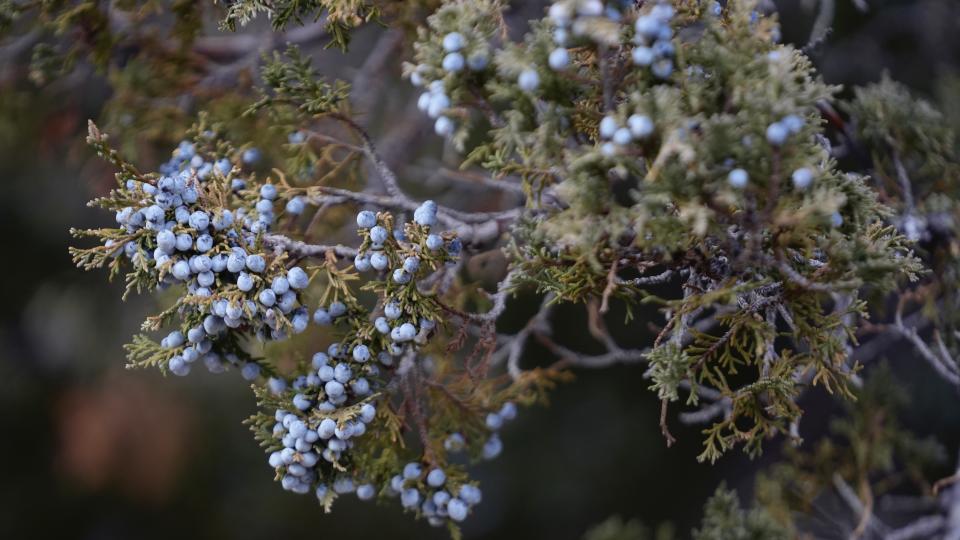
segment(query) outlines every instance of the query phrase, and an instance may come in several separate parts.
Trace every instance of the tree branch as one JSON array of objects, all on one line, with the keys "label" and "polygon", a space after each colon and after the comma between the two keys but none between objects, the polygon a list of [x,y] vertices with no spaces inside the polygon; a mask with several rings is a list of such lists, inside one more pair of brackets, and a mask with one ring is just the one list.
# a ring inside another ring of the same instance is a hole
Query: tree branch
[{"label": "tree branch", "polygon": [[296,257],[321,257],[331,252],[339,258],[344,259],[355,257],[358,253],[357,249],[340,245],[330,245],[308,244],[302,241],[294,240],[282,235],[276,234],[268,234],[263,236],[264,245],[273,249],[275,253],[285,252]]}]

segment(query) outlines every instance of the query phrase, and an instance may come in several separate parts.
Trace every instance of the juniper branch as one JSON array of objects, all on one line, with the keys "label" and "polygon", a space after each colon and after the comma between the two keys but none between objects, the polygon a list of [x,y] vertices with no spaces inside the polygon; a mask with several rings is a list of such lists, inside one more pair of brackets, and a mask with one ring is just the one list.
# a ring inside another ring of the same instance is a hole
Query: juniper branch
[{"label": "juniper branch", "polygon": [[285,253],[297,258],[312,257],[325,257],[329,252],[341,259],[354,258],[358,253],[357,249],[340,245],[332,245],[310,244],[301,241],[295,240],[279,234],[268,234],[263,237],[264,245],[278,253]]}]

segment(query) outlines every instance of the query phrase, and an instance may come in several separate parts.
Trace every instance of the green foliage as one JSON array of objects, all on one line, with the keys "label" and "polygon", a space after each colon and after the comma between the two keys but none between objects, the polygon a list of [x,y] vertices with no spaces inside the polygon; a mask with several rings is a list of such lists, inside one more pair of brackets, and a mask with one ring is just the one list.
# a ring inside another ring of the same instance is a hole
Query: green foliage
[{"label": "green foliage", "polygon": [[944,449],[933,439],[920,439],[901,426],[898,415],[908,402],[907,392],[884,363],[873,370],[863,387],[856,391],[856,400],[845,403],[846,415],[835,418],[830,425],[831,437],[821,440],[810,448],[786,447],[786,462],[774,466],[771,472],[760,475],[757,482],[758,502],[776,516],[779,521],[794,527],[793,512],[809,512],[824,496],[828,498],[840,479],[856,490],[857,495],[869,505],[882,495],[893,492],[903,493],[905,489],[918,489],[925,494],[929,488],[925,472],[945,459]]},{"label": "green foliage", "polygon": [[338,47],[345,50],[349,44],[351,31],[367,23],[374,22],[381,22],[385,19],[398,19],[401,25],[405,19],[415,18],[439,4],[439,0],[420,0],[401,2],[393,2],[385,0],[236,0],[224,3],[228,5],[221,23],[223,29],[235,31],[246,25],[255,18],[262,15],[268,17],[272,26],[275,31],[282,31],[292,24],[301,25],[311,22],[323,21],[324,30],[329,34],[329,45]]},{"label": "green foliage", "polygon": [[7,31],[19,17],[21,13],[25,8],[21,3],[14,0],[0,0],[0,32]]},{"label": "green foliage", "polygon": [[262,76],[265,87],[271,90],[270,94],[264,93],[263,97],[248,109],[248,114],[252,114],[264,108],[288,106],[296,109],[297,113],[309,116],[318,116],[339,111],[344,105],[349,92],[348,85],[338,81],[330,85],[311,67],[311,58],[303,56],[297,47],[290,47],[283,56],[275,52],[272,61],[266,63],[262,71]]},{"label": "green foliage", "polygon": [[949,352],[950,361],[960,353],[957,331],[960,327],[960,319],[956,310],[942,308],[957,305],[960,280],[960,205],[954,197],[960,187],[960,157],[955,134],[944,115],[925,100],[915,98],[904,86],[885,76],[880,82],[854,90],[855,97],[842,108],[851,116],[853,129],[847,129],[854,144],[866,154],[876,188],[896,213],[889,221],[917,243],[917,252],[930,272],[910,293],[904,295],[905,304],[918,304],[925,318],[933,322],[937,330],[937,338]]},{"label": "green foliage", "polygon": [[[692,540],[786,540],[794,537],[789,530],[777,522],[765,508],[761,507],[744,510],[741,506],[736,492],[721,485],[704,506],[704,515],[700,526],[691,531]],[[641,523],[635,520],[625,521],[618,516],[614,516],[589,530],[584,536],[582,540],[671,540],[677,537],[672,526],[665,524],[658,527],[653,533]]]},{"label": "green foliage", "polygon": [[[166,308],[142,323],[145,333],[173,327],[182,334],[179,342],[158,342],[148,334],[136,335],[127,347],[130,368],[153,367],[177,373],[172,360],[196,352],[200,345],[183,341],[192,329],[207,328],[218,301],[241,309],[240,324],[217,334],[207,330],[204,361],[215,360],[215,368],[240,367],[260,384],[253,386],[260,412],[247,421],[256,439],[269,452],[279,450],[275,415],[278,410],[291,411],[312,426],[329,417],[342,427],[355,423],[364,404],[376,402],[377,422],[370,422],[364,437],[351,442],[350,452],[322,461],[315,481],[325,485],[344,477],[385,487],[410,460],[445,469],[449,490],[471,483],[462,459],[450,457],[444,443],[453,432],[460,435],[470,460],[480,460],[492,431],[484,419],[502,408],[507,401],[523,405],[539,401],[563,374],[552,370],[532,371],[517,380],[485,376],[489,351],[463,359],[452,353],[465,345],[443,327],[457,288],[419,287],[427,275],[440,276],[456,262],[452,251],[427,247],[430,225],[406,223],[402,241],[392,236],[375,248],[397,269],[414,256],[419,262],[416,279],[404,283],[390,277],[362,279],[350,265],[341,265],[343,248],[327,248],[310,257],[318,264],[306,267],[312,282],[296,298],[300,306],[343,302],[347,311],[335,329],[322,336],[346,352],[362,344],[375,353],[393,354],[353,363],[353,369],[380,390],[333,411],[292,407],[303,388],[275,389],[264,384],[268,377],[291,377],[317,370],[301,360],[291,371],[288,353],[266,355],[264,330],[255,325],[265,311],[235,279],[221,273],[212,289],[203,293],[168,278],[174,259],[163,261],[154,255],[160,243],[154,229],[125,227],[72,231],[76,236],[96,238],[98,246],[70,248],[76,263],[84,269],[108,267],[114,276],[129,264],[128,290],[157,289],[159,284],[178,289]],[[210,163],[222,155],[231,168],[218,168],[201,181],[193,168],[180,178],[198,191],[191,209],[206,212],[212,219],[229,211],[238,217],[231,224],[209,230],[213,246],[204,252],[213,256],[230,254],[241,234],[250,253],[263,253],[266,268],[250,275],[258,290],[267,290],[275,277],[288,275],[287,268],[306,257],[304,253],[275,244],[261,231],[253,233],[239,220],[248,212],[262,212],[257,206],[262,185],[271,184],[277,192],[273,204],[284,204],[298,196],[314,205],[329,193],[324,185],[297,186],[287,183],[282,175],[262,181],[251,175],[242,187],[230,187],[245,168],[232,144],[220,138],[223,124],[212,123],[202,114],[175,156],[187,147]],[[141,172],[108,143],[107,137],[91,122],[88,141],[98,154],[117,168],[117,187],[90,204],[112,212],[153,207],[161,177],[172,182],[171,176]],[[427,355],[419,361],[416,348],[395,353],[396,339],[378,329],[370,313],[389,302],[394,302],[411,322],[434,321],[439,344],[426,346],[426,338],[417,337]],[[333,109],[313,108],[317,95],[333,92],[328,104],[338,104],[346,96],[334,95],[337,90],[320,83],[304,90],[285,70],[274,79],[267,76],[288,99],[271,100],[250,109],[251,116],[277,108],[288,108],[309,118]],[[297,334],[291,315],[271,310],[273,335]],[[287,215],[281,225],[285,233],[303,235],[308,224]],[[373,252],[375,243],[368,229],[360,231],[359,252]],[[199,234],[189,222],[168,222],[173,233]],[[377,220],[387,231],[396,228],[392,213],[379,212]],[[445,245],[454,242],[456,232],[437,232]],[[331,492],[320,501],[328,510],[337,495]],[[294,76],[308,69],[306,62],[290,68]],[[312,397],[321,401],[329,398],[321,386]],[[427,490],[424,478],[407,484]],[[453,536],[460,534],[454,523],[449,524]]]},{"label": "green foliage", "polygon": [[[738,443],[755,456],[764,439],[783,432],[802,415],[796,399],[811,384],[848,397],[850,379],[858,368],[847,361],[856,323],[867,312],[858,297],[862,290],[883,293],[919,276],[921,266],[908,241],[884,221],[890,214],[863,177],[841,171],[823,141],[818,105],[831,100],[836,89],[821,82],[808,59],[798,50],[772,42],[776,20],[754,17],[754,2],[731,2],[721,18],[701,13],[695,3],[677,2],[679,20],[698,28],[697,38],[679,41],[676,71],[663,80],[642,69],[629,69],[629,43],[633,26],[598,20],[583,35],[597,44],[571,47],[572,68],[558,71],[544,68],[554,44],[552,22],[534,22],[523,43],[507,43],[495,52],[492,68],[463,75],[438,71],[441,35],[465,31],[466,55],[489,42],[497,27],[490,22],[470,32],[470,16],[499,21],[501,7],[498,3],[453,2],[430,19],[430,31],[421,32],[416,64],[406,71],[429,81],[441,80],[454,105],[448,113],[460,126],[452,141],[468,152],[467,163],[480,164],[496,176],[517,175],[528,194],[528,214],[515,225],[508,250],[519,272],[512,284],[555,294],[558,301],[579,302],[616,297],[632,308],[643,301],[663,304],[668,321],[649,356],[654,388],[663,400],[677,401],[681,384],[690,385],[689,404],[697,404],[699,386],[718,392],[729,405],[723,419],[705,430],[706,447],[699,459],[712,461]],[[634,114],[649,117],[655,126],[653,135],[612,153],[597,131],[602,117],[612,118],[623,127]],[[803,123],[782,147],[766,142],[767,127],[791,115]],[[645,289],[668,282],[679,286],[683,296],[658,298]],[[815,180],[809,188],[791,185],[791,172],[803,168],[812,171]],[[534,92],[519,88],[517,77],[534,68],[541,82]],[[744,169],[751,180],[741,189],[726,180],[733,168]],[[704,329],[693,328],[694,320],[711,313],[715,324]]]},{"label": "green foliage", "polygon": [[[691,361],[686,352],[673,343],[653,349],[646,357],[650,365],[650,376],[653,383],[651,389],[656,390],[659,398],[663,400],[675,401],[679,399],[679,391],[681,383],[689,378]],[[691,397],[695,398],[696,394],[691,393]]]},{"label": "green foliage", "polygon": [[791,537],[788,531],[776,522],[762,509],[743,510],[740,506],[736,493],[721,486],[706,504],[703,521],[700,528],[693,532],[693,540],[786,540]]},{"label": "green foliage", "polygon": [[[116,63],[118,51],[136,47],[149,47],[161,55],[175,53],[165,46],[165,39],[172,38],[188,46],[199,29],[200,3],[181,0],[166,2],[162,0],[148,0],[141,2],[111,2],[100,0],[84,0],[77,2],[32,0],[23,2],[3,2],[0,6],[0,38],[12,35],[33,46],[30,76],[36,84],[44,84],[67,73],[81,60],[87,60],[100,69]],[[165,35],[141,36],[132,31],[142,26],[155,24],[158,19],[157,14],[168,9],[174,14],[173,24],[167,26],[169,33]],[[32,33],[17,33],[12,23],[14,19],[30,21]]]},{"label": "green foliage", "polygon": [[[4,53],[29,58],[28,76],[33,85],[49,87],[46,93],[77,92],[76,86],[83,82],[82,92],[97,95],[100,81],[106,82],[112,91],[99,122],[106,129],[120,136],[119,145],[126,155],[135,158],[150,154],[149,143],[173,144],[172,137],[184,131],[193,122],[192,104],[214,102],[242,89],[242,85],[225,91],[210,92],[209,59],[194,51],[195,39],[201,30],[204,17],[212,8],[211,3],[188,0],[158,0],[124,1],[84,0],[73,2],[29,0],[15,3],[18,23],[5,28],[0,23],[0,40],[9,43],[10,49]],[[0,12],[11,13],[0,5]],[[88,74],[95,70],[95,78]]]},{"label": "green foliage", "polygon": [[662,526],[658,528],[655,534],[651,534],[648,528],[638,521],[634,520],[624,521],[620,516],[614,516],[593,527],[583,536],[583,540],[670,540],[674,538],[672,527],[668,526]]},{"label": "green foliage", "polygon": [[[445,3],[426,19],[426,25],[417,28],[417,40],[414,44],[414,63],[404,63],[404,70],[407,76],[415,75],[425,80],[443,81],[451,98],[455,102],[479,100],[478,105],[484,106],[483,97],[476,94],[475,87],[486,68],[478,73],[478,81],[464,81],[452,73],[446,73],[441,66],[446,53],[442,46],[442,40],[447,33],[458,32],[466,44],[460,52],[466,59],[482,59],[485,64],[489,63],[494,53],[494,44],[505,36],[507,31],[502,12],[505,6],[501,0],[457,0]],[[470,133],[469,124],[465,124],[456,133],[452,139],[455,146],[462,150]],[[452,117],[465,121],[471,117],[469,107],[453,108],[449,113]]]},{"label": "green foliage", "polygon": [[900,160],[909,175],[914,196],[920,201],[934,191],[949,193],[956,189],[960,180],[960,164],[957,159],[955,134],[946,122],[941,112],[927,101],[913,97],[907,88],[886,76],[878,83],[854,89],[854,99],[844,103],[844,109],[855,121],[853,134],[864,148],[869,149],[875,170],[873,178],[902,202],[907,195],[902,192],[896,161]]},{"label": "green foliage", "polygon": [[[243,119],[256,124],[247,133],[257,136],[260,149],[281,146],[287,151],[276,157],[283,162],[283,169],[289,177],[289,182],[306,186],[329,185],[351,188],[358,184],[361,153],[358,147],[323,135],[320,122],[327,117],[340,122],[350,122],[349,85],[341,80],[329,82],[311,66],[311,58],[303,56],[298,48],[291,46],[282,54],[276,53],[265,62],[261,73],[263,84],[258,90],[261,98],[243,108]],[[237,144],[247,144],[248,139],[243,139],[244,132],[234,129],[235,120],[225,120],[230,124],[229,137],[239,136]],[[295,132],[303,134],[307,144],[289,144],[288,135]]]},{"label": "green foliage", "polygon": [[284,30],[291,22],[302,26],[308,18],[312,23],[323,19],[326,30],[331,34],[331,43],[344,48],[348,45],[350,30],[366,22],[378,19],[380,15],[380,8],[377,3],[364,0],[281,0],[277,1],[257,0],[241,0],[229,3],[225,16],[221,24],[223,28],[235,31],[240,27],[244,26],[259,15],[265,15],[270,19],[272,27],[277,31]]}]

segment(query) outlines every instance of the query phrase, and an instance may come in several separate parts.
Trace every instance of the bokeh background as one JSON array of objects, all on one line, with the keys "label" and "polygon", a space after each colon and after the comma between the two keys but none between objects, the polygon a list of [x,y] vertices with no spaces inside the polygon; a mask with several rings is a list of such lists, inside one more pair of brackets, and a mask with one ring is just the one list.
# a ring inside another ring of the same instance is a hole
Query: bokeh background
[{"label": "bokeh background", "polygon": [[[342,497],[331,515],[323,515],[313,498],[284,493],[274,482],[264,456],[241,421],[256,409],[250,391],[236,372],[215,376],[199,371],[186,378],[163,378],[158,371],[125,371],[122,346],[158,301],[139,295],[121,303],[122,283],[107,284],[103,272],[84,273],[72,267],[67,251],[70,227],[110,226],[113,216],[87,208],[84,202],[109,188],[113,175],[82,143],[87,118],[99,118],[110,91],[102,76],[82,66],[70,78],[39,89],[18,75],[24,55],[0,63],[0,467],[0,539],[63,538],[93,539],[334,537],[344,540],[356,538],[446,538],[446,534],[403,516],[397,505],[373,505]],[[712,467],[694,461],[701,445],[698,430],[671,421],[679,443],[667,451],[657,426],[659,404],[641,377],[641,365],[577,372],[576,380],[553,391],[550,406],[528,409],[504,431],[505,452],[498,460],[475,468],[485,500],[464,528],[467,539],[574,539],[614,514],[653,526],[670,521],[683,536],[700,518],[704,501],[722,481],[749,497],[755,472],[776,458],[781,441],[772,441],[765,456],[754,461],[734,452]],[[884,71],[942,106],[960,129],[960,88],[955,79],[960,64],[960,3],[955,0],[868,0],[869,12],[858,11],[849,0],[836,0],[834,30],[811,54],[828,82],[851,86],[877,80]],[[954,457],[960,435],[960,401],[906,347],[887,350],[896,376],[909,390],[913,403],[903,421],[919,434],[937,437]],[[781,0],[778,4],[785,41],[805,43],[816,13],[808,0]],[[801,427],[805,439],[815,440],[839,408],[816,390],[803,403],[808,412]],[[348,78],[357,70],[358,53],[316,52],[316,64],[329,74]],[[395,62],[377,80],[392,87],[382,99],[399,104],[410,97]],[[443,160],[441,148],[422,125],[410,125],[410,136],[422,138],[420,153]],[[557,331],[575,336],[585,328],[579,311],[560,311]],[[504,328],[517,327],[533,308],[534,298],[519,298]],[[355,36],[358,50],[378,39],[383,30],[369,27]],[[539,13],[543,2],[514,2],[521,15]],[[544,353],[533,348],[526,363],[546,362]],[[385,125],[391,121],[370,115],[369,123]]]}]

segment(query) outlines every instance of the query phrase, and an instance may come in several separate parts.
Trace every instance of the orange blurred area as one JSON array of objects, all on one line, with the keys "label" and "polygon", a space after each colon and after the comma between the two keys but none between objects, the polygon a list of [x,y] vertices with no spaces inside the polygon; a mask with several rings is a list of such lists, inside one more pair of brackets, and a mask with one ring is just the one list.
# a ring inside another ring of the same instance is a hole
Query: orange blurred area
[{"label": "orange blurred area", "polygon": [[144,502],[160,503],[169,498],[176,479],[182,472],[192,429],[188,410],[160,388],[146,384],[129,372],[112,369],[93,385],[70,388],[60,397],[56,409],[56,420],[59,443],[55,466],[86,489],[96,491],[112,486],[126,496]]}]

